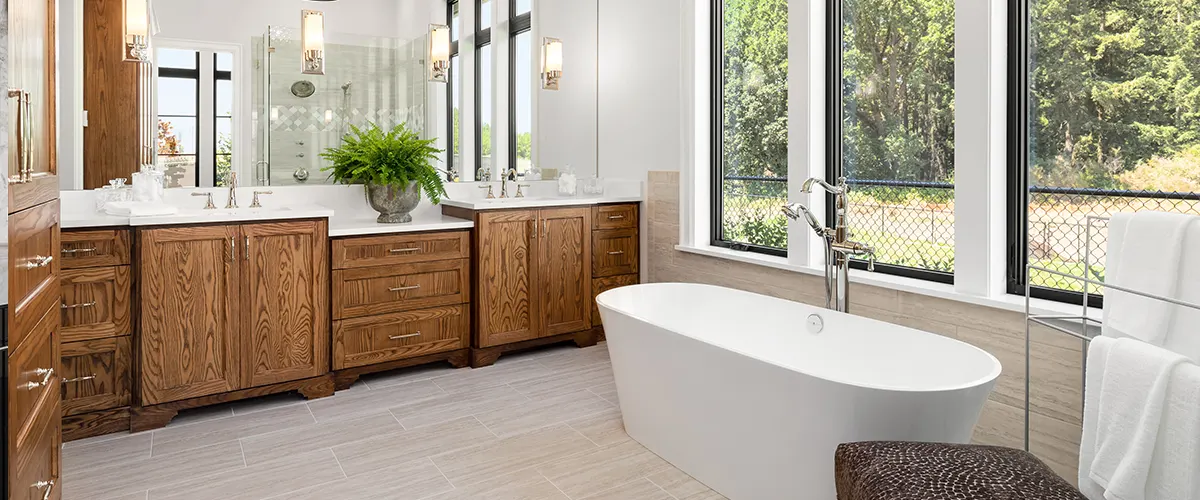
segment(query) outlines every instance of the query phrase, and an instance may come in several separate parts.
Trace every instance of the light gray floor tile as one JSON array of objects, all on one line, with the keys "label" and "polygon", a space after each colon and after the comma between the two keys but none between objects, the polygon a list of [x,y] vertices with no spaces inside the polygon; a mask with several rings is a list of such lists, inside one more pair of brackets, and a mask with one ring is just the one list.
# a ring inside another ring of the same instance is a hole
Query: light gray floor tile
[{"label": "light gray floor tile", "polygon": [[524,404],[478,413],[475,416],[496,435],[502,438],[531,431],[543,427],[592,414],[612,408],[612,404],[586,390],[579,390],[572,393],[548,397],[536,398]]},{"label": "light gray floor tile", "polygon": [[310,401],[308,405],[319,423],[340,419],[352,418],[386,409],[399,404],[443,395],[444,391],[431,381],[421,381],[375,390],[369,390],[353,394],[339,392],[336,396]]},{"label": "light gray floor tile", "polygon": [[322,484],[276,497],[271,500],[417,500],[452,490],[452,486],[429,459],[425,458],[361,475]]},{"label": "light gray floor tile", "polygon": [[498,386],[457,394],[448,394],[404,404],[389,409],[406,429],[410,429],[485,412],[527,404],[530,399],[507,386]]},{"label": "light gray floor tile", "polygon": [[234,416],[261,411],[277,409],[288,406],[304,404],[306,401],[300,394],[288,393],[276,394],[229,403]]},{"label": "light gray floor tile", "polygon": [[362,376],[360,382],[373,389],[378,389],[408,383],[426,380],[448,375],[460,370],[470,370],[468,369],[456,369],[445,363],[438,363],[430,365],[424,365]]},{"label": "light gray floor tile", "polygon": [[580,500],[673,500],[671,496],[653,483],[645,479],[640,479],[633,482],[625,484],[595,495],[584,497]]},{"label": "light gray floor tile", "polygon": [[113,434],[116,438],[62,449],[62,469],[64,474],[72,474],[85,469],[141,460],[151,457],[151,443],[152,435],[149,431],[137,434],[129,434],[123,433]]},{"label": "light gray floor tile", "polygon": [[471,370],[461,370],[451,374],[433,379],[434,382],[448,393],[457,394],[506,385],[512,383],[536,378],[551,374],[550,370],[533,359],[500,364]]},{"label": "light gray floor tile", "polygon": [[280,408],[202,422],[184,426],[170,426],[154,431],[152,456],[179,452],[246,437],[314,423],[314,418],[305,405],[294,405]]},{"label": "light gray floor tile", "polygon": [[472,416],[442,423],[389,434],[381,434],[379,437],[333,447],[333,450],[347,475],[351,477],[376,471],[440,453],[497,441],[499,440]]},{"label": "light gray floor tile", "polygon": [[234,471],[245,467],[240,445],[235,440],[216,445],[180,453],[144,459],[139,461],[92,468],[63,476],[63,500],[99,500],[141,492],[145,490],[168,485],[211,474]]},{"label": "light gray floor tile", "polygon": [[621,414],[618,409],[614,408],[602,412],[566,421],[570,426],[598,445],[603,446],[626,441],[631,439],[625,431]]},{"label": "light gray floor tile", "polygon": [[597,364],[610,365],[611,361],[606,345],[598,345],[582,349],[575,348],[549,354],[537,359],[545,366],[556,371],[571,371]]},{"label": "light gray floor tile", "polygon": [[723,496],[717,493],[698,481],[674,467],[671,467],[664,471],[648,476],[649,480],[653,482],[677,500],[728,500]]},{"label": "light gray floor tile", "polygon": [[427,500],[569,500],[569,498],[533,469],[529,468],[478,483],[458,488],[452,491],[431,497]]},{"label": "light gray floor tile", "polygon": [[148,491],[142,491],[144,492],[133,493],[113,498],[109,500],[148,500]]},{"label": "light gray floor tile", "polygon": [[590,391],[614,404],[619,406],[619,401],[615,382],[611,382],[595,387],[589,389]]},{"label": "light gray floor tile", "polygon": [[559,460],[539,467],[537,470],[571,498],[580,498],[589,494],[607,490],[668,469],[670,465],[635,441],[630,440],[586,452],[563,460]]},{"label": "light gray floor tile", "polygon": [[276,460],[290,456],[373,438],[383,435],[402,431],[403,429],[393,416],[385,410],[380,412],[360,418],[300,426],[245,438],[241,440],[247,464],[252,466],[259,463]]},{"label": "light gray floor tile", "polygon": [[613,382],[613,373],[610,365],[606,363],[601,363],[566,371],[558,371],[542,377],[511,383],[511,387],[521,393],[533,397],[540,397],[564,394],[599,387]]},{"label": "light gray floor tile", "polygon": [[433,460],[453,485],[471,484],[564,458],[585,451],[597,448],[594,444],[565,424],[559,424],[529,433],[434,456]]},{"label": "light gray floor tile", "polygon": [[149,493],[149,500],[256,500],[345,478],[331,450],[326,449],[277,460],[207,477],[195,477],[187,481],[164,487],[152,488]]}]

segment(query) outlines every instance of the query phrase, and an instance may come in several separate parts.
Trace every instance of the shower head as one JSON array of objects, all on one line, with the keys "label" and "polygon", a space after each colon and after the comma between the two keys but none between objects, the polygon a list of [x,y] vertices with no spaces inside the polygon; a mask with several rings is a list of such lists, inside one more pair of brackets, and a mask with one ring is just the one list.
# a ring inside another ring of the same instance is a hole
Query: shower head
[{"label": "shower head", "polygon": [[799,203],[791,203],[783,206],[781,211],[789,218],[799,221],[802,217],[817,233],[823,233],[824,229],[820,222],[807,207]]}]

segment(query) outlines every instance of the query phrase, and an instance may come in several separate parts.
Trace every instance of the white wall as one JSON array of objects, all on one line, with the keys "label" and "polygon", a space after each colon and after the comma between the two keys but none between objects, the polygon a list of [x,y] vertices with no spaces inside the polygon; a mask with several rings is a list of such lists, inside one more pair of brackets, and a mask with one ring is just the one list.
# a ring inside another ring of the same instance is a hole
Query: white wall
[{"label": "white wall", "polygon": [[[597,173],[598,79],[597,55],[598,51],[597,0],[542,0],[535,6],[534,71],[540,73],[540,46],[543,37],[559,38],[563,41],[564,59],[563,77],[558,91],[541,90],[539,77],[535,77],[535,122],[537,157],[537,165],[543,168],[562,168],[569,163],[582,177]],[[601,4],[612,0],[602,0]]]},{"label": "white wall", "polygon": [[299,28],[301,9],[321,10],[325,13],[326,32],[334,34],[347,34],[388,37],[408,37],[427,31],[431,12],[441,13],[439,18],[444,18],[445,4],[438,0],[345,0],[337,2],[316,2],[301,0],[155,0],[154,12],[160,30],[159,35],[167,38],[226,43],[249,44],[251,37],[264,35],[269,25]]}]

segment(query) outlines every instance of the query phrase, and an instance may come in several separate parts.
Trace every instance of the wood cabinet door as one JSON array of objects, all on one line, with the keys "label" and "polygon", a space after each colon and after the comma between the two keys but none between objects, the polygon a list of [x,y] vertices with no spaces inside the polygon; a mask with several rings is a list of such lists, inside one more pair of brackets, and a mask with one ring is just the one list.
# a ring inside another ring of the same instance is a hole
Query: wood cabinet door
[{"label": "wood cabinet door", "polygon": [[232,391],[243,387],[240,379],[239,288],[238,242],[240,238],[239,227],[233,225],[151,229],[139,231],[138,258],[141,270],[139,282],[140,316],[138,351],[142,404],[152,405]]},{"label": "wood cabinet door", "polygon": [[0,87],[6,93],[9,166],[6,174],[9,178],[9,213],[17,212],[57,198],[59,186],[56,163],[56,77],[55,72],[56,50],[55,34],[56,2],[52,0],[9,0],[8,5],[8,61],[7,84]]},{"label": "wood cabinet door", "polygon": [[241,350],[242,380],[246,388],[318,376],[328,371],[330,336],[328,326],[328,280],[327,233],[324,221],[298,221],[242,225],[243,290]]},{"label": "wood cabinet door", "polygon": [[130,305],[131,301],[130,268],[126,266],[109,267],[63,270],[61,276],[61,300],[60,309],[63,342],[72,342],[131,335]]},{"label": "wood cabinet door", "polygon": [[476,304],[479,338],[479,347],[489,347],[539,338],[541,332],[540,305],[537,278],[539,257],[536,244],[539,230],[537,212],[532,210],[484,212],[478,216],[477,297]]},{"label": "wood cabinet door", "polygon": [[591,328],[591,255],[592,211],[585,207],[540,210],[539,261],[539,291],[542,308],[541,319],[543,323],[541,336],[549,336],[586,330]]},{"label": "wood cabinet door", "polygon": [[62,414],[66,416],[122,407],[130,405],[130,336],[78,342],[64,343],[61,348],[62,384]]}]

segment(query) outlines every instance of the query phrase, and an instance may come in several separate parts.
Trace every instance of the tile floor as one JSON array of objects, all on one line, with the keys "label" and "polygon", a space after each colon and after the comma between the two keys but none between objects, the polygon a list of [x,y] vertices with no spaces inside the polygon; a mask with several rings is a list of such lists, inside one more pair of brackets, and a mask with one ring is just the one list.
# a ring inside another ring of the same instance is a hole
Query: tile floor
[{"label": "tile floor", "polygon": [[586,349],[564,346],[504,357],[493,368],[454,370],[443,364],[371,376],[330,398],[307,402],[294,395],[282,395],[183,412],[167,428],[135,434],[117,434],[68,443],[63,452],[63,500],[254,499],[434,499],[709,500],[721,497],[630,439],[623,431],[606,344]]}]

